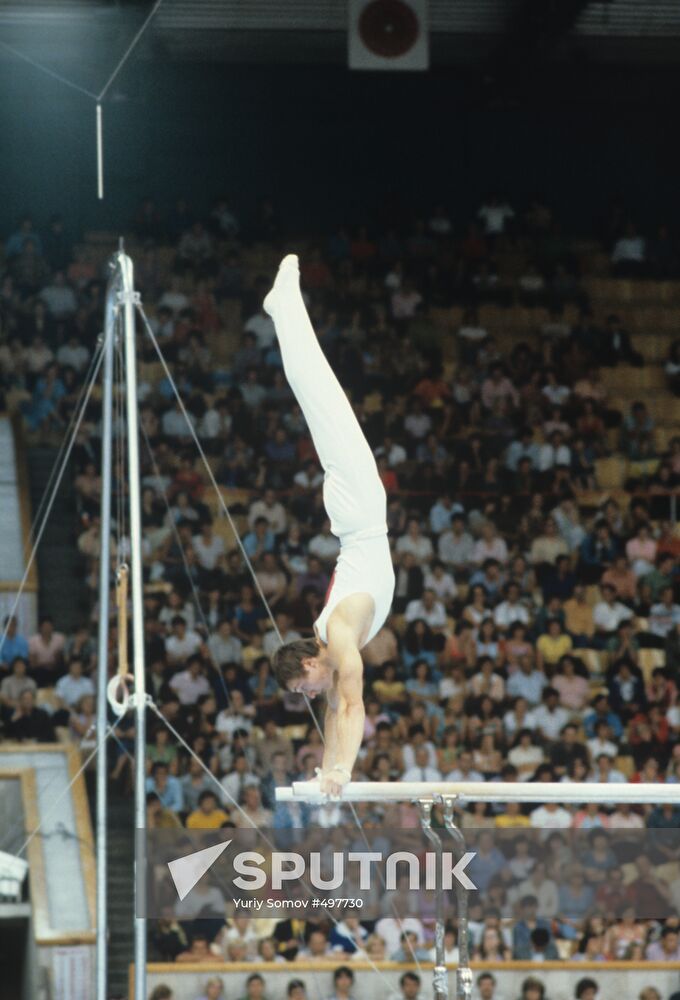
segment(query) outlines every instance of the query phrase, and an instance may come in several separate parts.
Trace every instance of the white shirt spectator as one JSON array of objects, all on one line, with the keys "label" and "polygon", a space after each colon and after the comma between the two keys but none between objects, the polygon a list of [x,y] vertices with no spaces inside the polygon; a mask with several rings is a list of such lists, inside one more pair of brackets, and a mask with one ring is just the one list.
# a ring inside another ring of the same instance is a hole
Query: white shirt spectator
[{"label": "white shirt spectator", "polygon": [[548,384],[542,388],[541,392],[547,399],[552,406],[563,406],[567,401],[571,393],[569,387],[562,385],[554,385]]},{"label": "white shirt spectator", "polygon": [[73,367],[78,372],[83,372],[89,361],[90,353],[87,347],[78,341],[70,340],[57,349],[56,356],[56,360],[60,365]]},{"label": "white shirt spectator", "polygon": [[[415,749],[411,744],[407,744],[402,747],[402,757],[405,771],[416,766]],[[428,766],[435,768],[437,767],[437,756],[434,744],[427,740],[423,745],[428,751]]]},{"label": "white shirt spectator", "polygon": [[273,321],[268,315],[263,312],[259,312],[248,318],[243,331],[254,334],[257,343],[257,347],[261,350],[265,350],[269,348],[274,344],[276,337],[275,329]]},{"label": "white shirt spectator", "polygon": [[158,308],[166,306],[174,313],[177,314],[188,307],[190,302],[187,296],[179,290],[174,289],[165,291],[158,303]]},{"label": "white shirt spectator", "polygon": [[[161,426],[163,434],[168,437],[176,437],[180,438],[190,436],[190,430],[184,415],[179,409],[174,407],[164,413],[161,419]],[[194,425],[194,419],[191,414],[188,414],[189,421]]]},{"label": "white shirt spectator", "polygon": [[429,537],[420,534],[414,537],[408,533],[399,537],[396,543],[396,552],[401,555],[405,552],[412,553],[418,563],[423,563],[428,562],[432,559],[433,553],[432,543]]},{"label": "white shirt spectator", "polygon": [[601,754],[605,754],[613,760],[618,756],[618,748],[616,744],[608,740],[602,740],[598,738],[591,738],[586,741],[587,746],[589,751],[591,760],[595,762]]},{"label": "white shirt spectator", "polygon": [[556,446],[548,442],[540,446],[538,458],[538,467],[539,471],[547,471],[558,465],[570,467],[571,463],[571,449],[565,444]]},{"label": "white shirt spectator", "polygon": [[519,745],[513,748],[508,754],[508,762],[520,771],[520,780],[528,780],[532,775],[533,772],[528,768],[534,769],[545,760],[543,749],[533,744],[527,747]]},{"label": "white shirt spectator", "polygon": [[506,694],[511,697],[522,697],[533,707],[537,706],[541,701],[543,691],[548,682],[542,671],[534,669],[528,675],[521,670],[515,671],[508,679],[506,687]]},{"label": "white shirt spectator", "polygon": [[[257,518],[265,518],[269,524],[270,529],[276,534],[281,534],[286,530],[287,522],[287,518],[285,509],[281,503],[277,501],[270,504],[263,499],[254,502],[250,507],[248,513],[248,523],[250,528],[253,529]],[[298,478],[296,475],[295,479],[296,483]]]},{"label": "white shirt spectator", "polygon": [[242,659],[242,647],[241,643],[237,637],[233,635],[224,638],[218,633],[213,633],[208,640],[208,648],[212,659],[220,666],[227,662],[241,663]]},{"label": "white shirt spectator", "polygon": [[93,682],[90,677],[82,676],[77,678],[67,674],[59,679],[55,686],[55,693],[58,698],[69,706],[74,707],[83,695],[95,695],[95,687]]},{"label": "white shirt spectator", "polygon": [[419,919],[412,917],[397,918],[393,917],[384,917],[378,921],[375,927],[375,932],[386,942],[386,955],[393,955],[400,947],[402,932],[413,931],[417,936],[419,945],[424,942],[424,931],[422,923]]},{"label": "white shirt spectator", "polygon": [[312,538],[309,543],[308,548],[309,553],[316,556],[324,562],[331,562],[336,560],[340,551],[340,545],[339,541],[334,535],[330,534],[319,533]]},{"label": "white shirt spectator", "polygon": [[[592,783],[628,783],[626,776],[619,770],[611,767],[607,772],[605,777],[597,768],[589,775],[587,780]],[[600,753],[605,753],[608,751],[600,751]]]},{"label": "white shirt spectator", "polygon": [[663,603],[657,603],[652,606],[649,613],[648,622],[648,631],[653,634],[660,637],[665,638],[671,629],[680,622],[680,605],[673,603],[670,605]]},{"label": "white shirt spectator", "polygon": [[511,740],[516,736],[520,728],[524,728],[532,730],[537,728],[535,721],[535,714],[533,710],[525,714],[521,727],[514,711],[510,708],[503,717],[503,727],[508,739]]},{"label": "white shirt spectator", "polygon": [[288,631],[281,635],[281,642],[277,632],[272,629],[266,633],[263,639],[263,651],[264,655],[271,657],[282,642],[286,644],[293,641],[299,640],[301,637],[300,633],[293,629],[289,629]]},{"label": "white shirt spectator", "polygon": [[615,632],[622,621],[627,620],[633,617],[633,613],[630,608],[617,601],[611,603],[606,601],[600,601],[595,606],[593,612],[593,621],[596,627],[607,632]]},{"label": "white shirt spectator", "polygon": [[250,786],[258,787],[260,784],[260,780],[258,776],[252,772],[248,771],[241,773],[234,771],[221,778],[221,784],[225,793],[223,797],[223,804],[229,806],[233,806],[233,802],[239,803],[243,789]]},{"label": "white shirt spectator", "polygon": [[552,741],[559,739],[561,731],[570,718],[570,714],[565,708],[558,706],[554,711],[550,711],[544,703],[532,712],[535,727],[542,732],[545,738]]},{"label": "white shirt spectator", "polygon": [[195,677],[189,669],[179,672],[171,678],[169,685],[177,695],[181,704],[185,706],[194,705],[202,695],[209,694],[211,691],[210,685],[205,676],[200,673]]},{"label": "white shirt spectator", "polygon": [[439,535],[446,530],[450,528],[451,523],[451,519],[454,513],[462,512],[463,508],[460,504],[439,500],[433,506],[430,511],[429,518],[431,531],[435,534]]},{"label": "white shirt spectator", "polygon": [[232,424],[232,417],[226,412],[221,413],[216,407],[210,407],[205,413],[202,418],[199,425],[199,437],[206,439],[213,440],[219,437],[225,437],[229,435]]},{"label": "white shirt spectator", "polygon": [[429,569],[425,574],[424,582],[427,589],[431,589],[441,601],[453,600],[456,596],[458,591],[454,578],[450,572],[445,572],[438,576]]},{"label": "white shirt spectator", "polygon": [[524,458],[529,458],[532,468],[536,468],[538,464],[540,452],[540,446],[533,441],[526,443],[519,439],[511,442],[506,450],[505,457],[505,466],[511,471],[516,472],[518,468],[520,460]]},{"label": "white shirt spectator", "polygon": [[215,722],[215,728],[218,733],[226,733],[231,738],[238,729],[242,729],[248,732],[252,731],[252,720],[244,714],[230,712],[229,710],[225,709],[217,715]]},{"label": "white shirt spectator", "polygon": [[445,628],[447,623],[447,618],[444,606],[440,601],[436,600],[430,608],[426,607],[425,602],[421,599],[416,599],[409,602],[405,611],[405,620],[409,623],[418,619],[423,619],[432,629]]},{"label": "white shirt spectator", "polygon": [[317,470],[310,476],[307,471],[303,469],[294,476],[294,483],[302,488],[306,490],[315,489],[322,485],[324,477],[323,473],[319,470]]},{"label": "white shirt spectator", "polygon": [[463,339],[473,343],[479,343],[488,338],[489,335],[487,329],[480,325],[463,324],[458,328],[457,335]]},{"label": "white shirt spectator", "polygon": [[375,454],[376,458],[385,456],[389,467],[394,468],[404,463],[407,459],[407,453],[405,448],[396,442],[392,442],[387,450],[383,445],[375,449]]},{"label": "white shirt spectator", "polygon": [[77,307],[77,300],[74,292],[71,287],[65,284],[53,284],[43,288],[39,294],[39,298],[44,302],[51,315],[58,319],[73,315],[76,311]]},{"label": "white shirt spectator", "polygon": [[220,559],[225,554],[225,546],[223,538],[219,535],[213,533],[210,538],[206,539],[203,534],[198,534],[193,537],[192,542],[195,551],[200,564],[204,569],[209,571],[215,569]]},{"label": "white shirt spectator", "polygon": [[615,243],[611,258],[613,263],[622,262],[644,262],[646,254],[645,238],[635,235],[630,235],[619,238]]},{"label": "white shirt spectator", "polygon": [[431,429],[432,425],[431,419],[427,413],[421,412],[419,413],[409,413],[404,420],[404,427],[410,435],[418,440],[424,439]]},{"label": "white shirt spectator", "polygon": [[502,564],[506,564],[508,557],[507,543],[500,536],[496,536],[490,542],[482,538],[478,539],[473,548],[472,553],[472,562],[479,566],[488,559],[493,559]]},{"label": "white shirt spectator", "polygon": [[512,899],[518,901],[527,895],[535,896],[538,901],[537,912],[539,916],[549,919],[555,917],[558,911],[559,903],[557,884],[551,878],[544,878],[537,884],[535,880],[528,878],[512,890]]},{"label": "white shirt spectator", "polygon": [[400,780],[408,782],[417,782],[422,781],[437,782],[442,780],[442,774],[439,769],[431,766],[421,767],[416,765],[404,771]]},{"label": "white shirt spectator", "polygon": [[166,653],[170,662],[175,662],[185,659],[199,651],[202,643],[201,637],[194,630],[187,629],[183,637],[181,638],[173,634],[166,638],[165,643]]},{"label": "white shirt spectator", "polygon": [[465,531],[458,535],[451,530],[443,533],[439,538],[437,548],[437,553],[442,562],[455,568],[465,568],[471,564],[474,545],[472,535]]},{"label": "white shirt spectator", "polygon": [[495,201],[483,204],[478,211],[477,215],[483,222],[486,235],[498,235],[505,231],[506,222],[510,219],[514,218],[515,213],[511,206],[506,202]]},{"label": "white shirt spectator", "polygon": [[544,829],[567,829],[571,827],[572,819],[571,813],[561,805],[557,804],[554,809],[547,806],[539,806],[530,813],[530,823],[533,828]]},{"label": "white shirt spectator", "polygon": [[528,610],[524,605],[519,602],[514,603],[506,600],[498,605],[494,611],[493,617],[496,625],[502,629],[507,629],[512,622],[520,622],[528,626],[530,619]]},{"label": "white shirt spectator", "polygon": [[465,773],[459,768],[455,768],[445,776],[445,782],[459,782],[463,781],[474,782],[480,782],[484,781],[483,775],[478,771],[471,769]]}]

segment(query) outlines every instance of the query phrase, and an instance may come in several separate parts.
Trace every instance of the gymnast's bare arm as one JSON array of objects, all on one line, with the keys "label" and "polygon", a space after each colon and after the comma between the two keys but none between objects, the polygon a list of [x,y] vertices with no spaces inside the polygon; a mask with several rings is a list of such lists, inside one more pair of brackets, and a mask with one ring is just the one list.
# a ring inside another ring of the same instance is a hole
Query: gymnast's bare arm
[{"label": "gymnast's bare arm", "polygon": [[322,766],[321,790],[330,795],[338,795],[343,785],[349,781],[363,739],[365,716],[363,697],[363,662],[359,651],[369,630],[374,614],[374,600],[367,594],[354,594],[340,602],[329,619],[327,630],[328,643],[327,654],[334,668],[333,685],[327,695],[327,707],[324,722],[325,748]]}]

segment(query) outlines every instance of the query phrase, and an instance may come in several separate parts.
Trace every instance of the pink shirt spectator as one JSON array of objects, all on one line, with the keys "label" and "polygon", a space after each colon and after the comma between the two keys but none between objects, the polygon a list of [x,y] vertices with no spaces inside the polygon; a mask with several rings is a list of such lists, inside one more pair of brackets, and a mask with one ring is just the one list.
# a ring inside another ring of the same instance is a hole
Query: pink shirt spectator
[{"label": "pink shirt spectator", "polygon": [[488,378],[483,382],[481,395],[484,406],[488,409],[492,409],[497,401],[500,400],[504,402],[511,401],[514,406],[519,406],[519,394],[511,381],[506,376],[497,381],[492,378]]},{"label": "pink shirt spectator", "polygon": [[578,675],[571,677],[560,675],[556,675],[550,684],[559,692],[560,698],[560,704],[567,708],[577,711],[582,710],[587,701],[589,694],[589,688],[588,681],[584,678]]},{"label": "pink shirt spectator", "polygon": [[39,633],[37,633],[29,639],[29,659],[32,666],[37,667],[51,668],[56,665],[63,652],[65,641],[65,636],[58,632],[53,632],[48,641]]}]

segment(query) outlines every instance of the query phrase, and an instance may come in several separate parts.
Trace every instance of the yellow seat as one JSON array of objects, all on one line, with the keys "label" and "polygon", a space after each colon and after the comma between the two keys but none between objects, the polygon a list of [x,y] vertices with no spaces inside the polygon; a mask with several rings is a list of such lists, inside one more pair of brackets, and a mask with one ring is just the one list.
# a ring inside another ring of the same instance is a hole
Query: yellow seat
[{"label": "yellow seat", "polygon": [[595,463],[595,472],[596,480],[599,486],[604,489],[618,489],[622,487],[626,477],[627,471],[627,464],[625,460],[617,456],[613,456],[608,458],[597,459]]},{"label": "yellow seat", "polygon": [[639,662],[644,678],[646,684],[650,682],[654,669],[665,666],[666,658],[665,651],[661,649],[645,648],[639,650]]},{"label": "yellow seat", "polygon": [[588,669],[589,673],[593,675],[601,676],[605,673],[608,657],[607,652],[590,648],[582,649],[573,650],[573,655],[579,657]]}]

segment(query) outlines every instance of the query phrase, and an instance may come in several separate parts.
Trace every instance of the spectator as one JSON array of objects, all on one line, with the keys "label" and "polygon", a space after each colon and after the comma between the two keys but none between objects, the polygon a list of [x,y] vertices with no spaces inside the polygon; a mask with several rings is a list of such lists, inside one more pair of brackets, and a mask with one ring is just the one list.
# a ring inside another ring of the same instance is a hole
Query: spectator
[{"label": "spectator", "polygon": [[352,995],[352,989],[355,977],[353,971],[347,966],[341,966],[334,970],[333,975],[334,992],[329,998],[329,1000],[351,1000]]},{"label": "spectator", "polygon": [[17,616],[12,616],[6,616],[3,621],[3,625],[4,635],[0,644],[0,664],[7,666],[12,664],[17,657],[25,660],[29,660],[29,646],[25,637],[19,633]]},{"label": "spectator", "polygon": [[154,793],[164,808],[176,813],[181,812],[184,804],[182,787],[178,779],[170,774],[167,764],[158,760],[151,768],[151,774],[146,781],[146,793]]},{"label": "spectator", "polygon": [[14,710],[8,713],[5,728],[5,733],[8,739],[20,742],[31,742],[48,743],[54,740],[53,724],[47,712],[35,705],[35,693],[31,688],[27,688],[22,691],[17,700]]},{"label": "spectator", "polygon": [[39,687],[47,686],[54,683],[58,675],[62,663],[65,640],[65,636],[54,629],[54,623],[50,617],[45,616],[40,620],[38,632],[30,638],[28,643],[29,653],[29,662],[35,679]]},{"label": "spectator", "polygon": [[222,980],[218,977],[212,977],[206,981],[203,993],[197,1000],[221,1000],[224,996],[224,988]]},{"label": "spectator", "polygon": [[389,1000],[425,1000],[420,991],[421,987],[421,979],[419,975],[414,972],[405,972],[399,979],[400,992],[390,996]]}]

